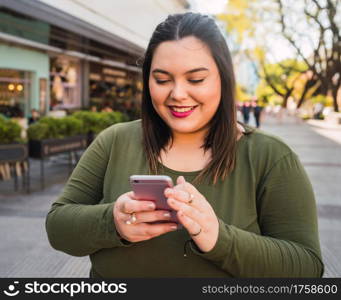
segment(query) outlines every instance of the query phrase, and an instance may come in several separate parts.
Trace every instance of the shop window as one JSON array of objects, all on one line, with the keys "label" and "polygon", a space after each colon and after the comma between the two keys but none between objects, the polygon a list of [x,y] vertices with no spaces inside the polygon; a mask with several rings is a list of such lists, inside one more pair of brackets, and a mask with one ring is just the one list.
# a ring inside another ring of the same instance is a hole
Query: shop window
[{"label": "shop window", "polygon": [[80,83],[80,65],[79,61],[59,57],[57,58],[52,58],[51,61],[50,84],[51,84],[51,109],[69,109],[78,108],[81,106],[80,91],[81,90]]},{"label": "shop window", "polygon": [[31,79],[31,73],[26,71],[7,69],[0,69],[0,114],[10,118],[14,117],[21,118],[28,114],[30,109]]},{"label": "shop window", "polygon": [[109,108],[116,111],[120,111],[125,113],[132,119],[136,119],[140,117],[140,111],[142,83],[137,75],[133,75],[127,71],[108,67],[92,63],[90,66],[89,82],[90,90],[90,109],[103,110]]}]

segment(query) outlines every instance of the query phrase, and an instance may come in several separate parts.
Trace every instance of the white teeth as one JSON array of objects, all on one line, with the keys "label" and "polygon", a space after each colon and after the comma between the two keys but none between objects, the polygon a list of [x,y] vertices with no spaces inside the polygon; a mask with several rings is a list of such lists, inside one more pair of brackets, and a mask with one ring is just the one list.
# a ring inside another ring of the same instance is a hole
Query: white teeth
[{"label": "white teeth", "polygon": [[194,107],[183,108],[171,107],[172,110],[178,112],[187,112],[193,109]]}]

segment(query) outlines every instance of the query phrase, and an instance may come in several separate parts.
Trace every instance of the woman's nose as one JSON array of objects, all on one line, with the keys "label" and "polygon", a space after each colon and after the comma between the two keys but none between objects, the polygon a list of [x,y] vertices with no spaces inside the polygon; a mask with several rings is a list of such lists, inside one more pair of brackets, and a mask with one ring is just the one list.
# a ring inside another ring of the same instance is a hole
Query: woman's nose
[{"label": "woman's nose", "polygon": [[170,95],[172,99],[177,100],[181,100],[187,98],[187,93],[186,88],[183,84],[179,83],[173,85],[171,92],[171,95]]}]

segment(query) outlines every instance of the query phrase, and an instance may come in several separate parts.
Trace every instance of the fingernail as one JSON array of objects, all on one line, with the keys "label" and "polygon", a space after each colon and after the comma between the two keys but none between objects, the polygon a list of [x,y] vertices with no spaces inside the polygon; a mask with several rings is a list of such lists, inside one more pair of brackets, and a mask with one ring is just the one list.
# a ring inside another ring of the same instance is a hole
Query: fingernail
[{"label": "fingernail", "polygon": [[170,218],[171,217],[170,213],[164,213],[164,217]]},{"label": "fingernail", "polygon": [[153,204],[149,204],[148,207],[148,209],[153,210],[155,209],[155,204],[151,203]]},{"label": "fingernail", "polygon": [[171,226],[171,230],[173,231],[177,230],[177,226],[176,225],[172,225],[174,226]]},{"label": "fingernail", "polygon": [[168,188],[167,187],[165,191],[167,194],[171,194],[172,193],[172,189]]}]

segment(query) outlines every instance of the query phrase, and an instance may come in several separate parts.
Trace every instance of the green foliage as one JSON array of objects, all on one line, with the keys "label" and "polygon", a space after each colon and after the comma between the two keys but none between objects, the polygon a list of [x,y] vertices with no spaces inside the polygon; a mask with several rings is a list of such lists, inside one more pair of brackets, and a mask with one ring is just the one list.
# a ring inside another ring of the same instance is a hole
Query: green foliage
[{"label": "green foliage", "polygon": [[257,16],[257,11],[253,8],[256,6],[257,8],[258,0],[230,0],[228,2],[226,12],[228,13],[217,15],[218,19],[226,24],[226,30],[230,33],[234,33],[237,39],[237,43],[241,43],[246,37],[253,37],[255,33],[255,25],[259,20],[259,16]]},{"label": "green foliage", "polygon": [[83,123],[83,127],[85,132],[89,132],[91,131],[97,133],[101,131],[101,130],[98,125],[100,121],[100,113],[87,111],[77,111],[79,112],[75,112],[72,116],[77,119],[82,121]]},{"label": "green foliage", "polygon": [[101,112],[79,111],[70,116],[61,118],[45,117],[42,118],[37,122],[31,125],[28,129],[28,138],[34,140],[39,140],[57,138],[62,138],[91,132],[97,134],[104,129],[116,123],[128,121],[128,117],[120,112]]},{"label": "green foliage", "polygon": [[3,118],[5,117],[0,116],[0,144],[8,144],[17,142],[21,142],[21,129],[20,125],[16,122],[12,120],[8,119]]},{"label": "green foliage", "polygon": [[69,117],[65,117],[62,124],[62,135],[65,136],[74,136],[79,134],[83,134],[87,133],[84,129],[83,122],[80,120],[72,116],[67,116]]},{"label": "green foliage", "polygon": [[313,104],[319,103],[323,104],[325,106],[333,106],[333,99],[332,97],[319,94],[319,95],[312,97],[311,99]]},{"label": "green foliage", "polygon": [[96,112],[84,111],[80,111],[73,114],[73,116],[77,119],[81,120],[83,123],[85,133],[86,132],[92,132],[96,134],[108,127],[116,123],[118,123],[128,121],[128,117],[124,114],[120,112],[115,111],[113,112]]},{"label": "green foliage", "polygon": [[302,73],[307,70],[307,66],[304,62],[293,59],[287,59],[280,62],[271,64],[266,64],[261,75],[262,79],[259,83],[256,93],[259,99],[267,99],[269,103],[274,104],[281,104],[283,100],[282,96],[286,93],[287,89],[294,88],[292,95],[298,97],[302,92],[303,88],[303,84],[306,80],[305,76],[302,76]]},{"label": "green foliage", "polygon": [[48,126],[47,137],[45,138],[62,138],[64,137],[62,133],[65,131],[63,127],[63,118],[43,117],[38,123],[44,124]]},{"label": "green foliage", "polygon": [[40,140],[47,139],[51,137],[49,129],[49,125],[47,123],[39,122],[39,121],[29,126],[27,133],[29,139],[34,140]]},{"label": "green foliage", "polygon": [[236,87],[236,97],[237,101],[241,101],[242,102],[250,100],[251,96],[251,95],[248,94],[247,89],[243,86],[239,84],[237,84]]},{"label": "green foliage", "polygon": [[29,139],[36,140],[40,140],[54,138],[61,138],[68,137],[85,133],[83,126],[83,122],[71,116],[62,118],[44,117],[37,122],[28,127],[28,135]]}]

